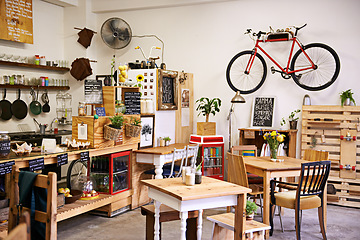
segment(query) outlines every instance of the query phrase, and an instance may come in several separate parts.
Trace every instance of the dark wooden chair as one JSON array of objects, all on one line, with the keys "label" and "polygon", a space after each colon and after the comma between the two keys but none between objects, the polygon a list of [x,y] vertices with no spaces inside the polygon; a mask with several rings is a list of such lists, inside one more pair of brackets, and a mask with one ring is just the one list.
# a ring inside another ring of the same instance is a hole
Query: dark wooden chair
[{"label": "dark wooden chair", "polygon": [[[273,220],[275,206],[278,206],[286,208],[295,209],[295,223],[297,240],[301,240],[300,231],[300,214],[301,210],[318,208],[318,212],[320,227],[323,239],[327,239],[326,234],[324,220],[325,215],[324,210],[324,191],[330,171],[331,161],[318,161],[314,162],[302,163],[300,178],[298,183],[290,183],[271,180],[270,185],[270,194],[271,198],[270,209],[270,227],[271,225],[270,235],[272,235],[274,227]],[[279,183],[296,186],[296,190],[281,192],[275,192],[276,184],[280,184]]]}]

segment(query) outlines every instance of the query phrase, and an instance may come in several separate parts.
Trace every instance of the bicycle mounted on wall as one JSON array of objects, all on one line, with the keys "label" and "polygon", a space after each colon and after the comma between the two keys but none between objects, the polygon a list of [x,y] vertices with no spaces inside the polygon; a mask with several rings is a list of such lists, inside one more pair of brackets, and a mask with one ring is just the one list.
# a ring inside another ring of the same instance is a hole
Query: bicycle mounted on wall
[{"label": "bicycle mounted on wall", "polygon": [[[270,28],[272,32],[268,33],[260,31],[254,34],[250,28],[244,33],[249,35],[255,42],[255,47],[251,50],[242,51],[234,56],[229,63],[226,72],[227,81],[230,87],[235,91],[240,91],[241,94],[249,94],[254,92],[262,86],[265,80],[267,73],[267,67],[264,58],[259,54],[259,50],[267,56],[280,70],[271,67],[272,74],[279,72],[284,79],[288,79],[292,77],[296,84],[302,88],[311,91],[317,91],[322,90],[330,86],[338,77],[340,69],[340,61],[338,56],[332,48],[322,43],[312,43],[304,46],[297,37],[297,32],[308,24],[299,27],[295,27],[295,35],[289,28],[284,31],[275,32]],[[260,45],[260,43],[284,42],[287,41],[292,42],[287,64],[284,68],[267,53]],[[295,45],[299,46],[299,50],[293,55]]]}]

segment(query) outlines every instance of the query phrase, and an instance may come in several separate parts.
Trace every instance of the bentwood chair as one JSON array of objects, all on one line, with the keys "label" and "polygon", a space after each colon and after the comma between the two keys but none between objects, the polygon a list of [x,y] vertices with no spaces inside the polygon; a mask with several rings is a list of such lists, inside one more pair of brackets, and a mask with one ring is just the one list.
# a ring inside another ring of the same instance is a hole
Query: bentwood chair
[{"label": "bentwood chair", "polygon": [[[301,240],[300,231],[300,214],[302,210],[318,208],[319,223],[323,239],[327,239],[326,236],[324,220],[324,191],[330,171],[331,161],[318,161],[314,162],[302,163],[300,178],[298,183],[289,183],[272,180],[270,182],[270,194],[271,198],[270,205],[270,227],[271,225],[270,235],[272,235],[274,229],[273,218],[275,206],[293,209],[295,210],[295,223],[297,240]],[[281,183],[296,186],[296,190],[281,192],[275,192],[276,184]]]}]

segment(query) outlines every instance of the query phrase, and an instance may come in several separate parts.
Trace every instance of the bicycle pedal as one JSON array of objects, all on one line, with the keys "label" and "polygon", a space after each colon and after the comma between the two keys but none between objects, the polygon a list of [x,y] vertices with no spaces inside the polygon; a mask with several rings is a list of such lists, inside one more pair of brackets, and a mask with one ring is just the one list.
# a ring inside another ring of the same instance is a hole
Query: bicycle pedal
[{"label": "bicycle pedal", "polygon": [[276,71],[274,67],[272,65],[271,69],[271,73],[274,74]]}]

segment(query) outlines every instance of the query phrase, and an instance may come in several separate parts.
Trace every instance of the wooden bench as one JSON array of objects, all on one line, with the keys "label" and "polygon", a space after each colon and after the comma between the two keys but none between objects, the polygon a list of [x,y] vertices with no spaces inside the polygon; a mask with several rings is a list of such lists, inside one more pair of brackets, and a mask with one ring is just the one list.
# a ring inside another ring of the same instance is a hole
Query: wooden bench
[{"label": "wooden bench", "polygon": [[[155,219],[154,217],[155,209],[154,205],[144,205],[146,206],[141,206],[141,214],[145,216],[146,216],[146,240],[153,240],[154,238],[154,225]],[[180,214],[178,211],[167,206],[162,204],[160,207],[160,216],[159,220],[160,224],[160,240],[161,238],[161,223],[176,220],[180,220]],[[197,238],[197,225],[198,211],[190,211],[188,214],[187,224],[186,239],[192,240],[192,239],[196,240]]]},{"label": "wooden bench", "polygon": [[[234,213],[225,213],[217,215],[209,216],[206,218],[213,223],[213,231],[212,240],[219,240],[234,239],[234,225],[235,217]],[[256,240],[260,240],[264,239],[265,230],[270,229],[270,226],[253,220],[249,221],[246,221],[245,230],[246,239]]]}]

